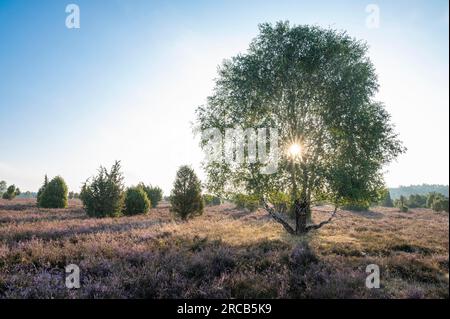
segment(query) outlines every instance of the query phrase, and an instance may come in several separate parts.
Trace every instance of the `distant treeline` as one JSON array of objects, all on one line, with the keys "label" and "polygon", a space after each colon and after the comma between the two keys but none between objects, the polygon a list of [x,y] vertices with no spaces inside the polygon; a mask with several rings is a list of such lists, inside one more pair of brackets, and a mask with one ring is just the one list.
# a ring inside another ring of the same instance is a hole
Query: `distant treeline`
[{"label": "distant treeline", "polygon": [[420,185],[401,186],[397,188],[389,188],[390,195],[393,200],[398,199],[402,196],[408,197],[411,195],[427,195],[430,193],[438,193],[442,194],[447,197],[449,196],[449,185],[429,184],[424,184]]},{"label": "distant treeline", "polygon": [[[26,191],[26,192],[19,194],[21,195],[16,196],[16,198],[28,199],[31,198],[37,198],[38,193],[34,192]],[[79,198],[79,194],[74,192],[69,192],[68,194],[68,198],[71,199]]]},{"label": "distant treeline", "polygon": [[35,198],[37,197],[37,193],[28,191],[27,191],[23,193],[22,193],[15,198],[21,198],[26,199],[31,198]]}]

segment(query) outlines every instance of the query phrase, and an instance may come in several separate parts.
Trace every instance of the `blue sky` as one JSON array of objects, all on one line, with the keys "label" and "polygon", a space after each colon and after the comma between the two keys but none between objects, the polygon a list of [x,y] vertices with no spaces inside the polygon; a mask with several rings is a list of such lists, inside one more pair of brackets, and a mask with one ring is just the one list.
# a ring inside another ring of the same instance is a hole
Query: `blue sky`
[{"label": "blue sky", "polygon": [[[191,131],[195,108],[203,103],[211,91],[218,64],[224,59],[246,50],[249,42],[257,33],[257,23],[288,20],[293,24],[312,24],[346,30],[352,36],[367,41],[370,46],[370,56],[379,74],[380,90],[377,98],[385,103],[408,151],[386,169],[385,177],[389,186],[422,183],[448,183],[449,171],[449,100],[448,1],[319,1],[263,1],[259,0],[233,1],[228,0],[200,1],[88,0],[66,1],[0,0],[0,174],[0,178],[16,184],[23,190],[37,190],[45,174],[63,176],[72,190],[78,191],[82,182],[97,171],[99,164],[110,166],[115,159],[121,159],[128,186],[141,181],[161,185],[167,194],[170,190],[177,167],[189,163],[203,176],[199,166],[202,154]],[[66,29],[66,5],[76,3],[80,9],[80,29]],[[372,3],[380,7],[380,27],[372,30],[366,26],[366,6]]]}]

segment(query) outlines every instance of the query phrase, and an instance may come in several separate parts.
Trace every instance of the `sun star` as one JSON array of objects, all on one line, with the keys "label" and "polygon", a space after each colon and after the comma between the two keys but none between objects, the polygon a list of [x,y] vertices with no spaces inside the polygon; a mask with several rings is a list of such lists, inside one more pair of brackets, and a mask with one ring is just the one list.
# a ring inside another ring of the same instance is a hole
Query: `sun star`
[{"label": "sun star", "polygon": [[302,151],[301,147],[298,143],[294,143],[290,145],[288,149],[288,155],[293,158],[296,158],[300,156]]}]

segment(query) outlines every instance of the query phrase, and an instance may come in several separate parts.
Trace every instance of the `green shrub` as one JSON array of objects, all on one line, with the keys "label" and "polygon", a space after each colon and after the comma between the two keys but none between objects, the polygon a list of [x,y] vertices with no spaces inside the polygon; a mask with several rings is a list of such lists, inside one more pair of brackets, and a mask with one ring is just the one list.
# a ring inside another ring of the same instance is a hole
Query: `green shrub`
[{"label": "green shrub", "polygon": [[238,209],[245,209],[251,212],[255,211],[259,208],[260,204],[259,197],[258,197],[254,195],[249,195],[240,193],[234,195],[232,200]]},{"label": "green shrub", "polygon": [[410,195],[407,201],[407,206],[411,208],[423,208],[427,207],[427,195],[413,194],[411,195]]},{"label": "green shrub", "polygon": [[214,195],[209,194],[205,194],[204,193],[203,198],[205,205],[209,206],[213,206],[220,205],[221,203],[221,199],[218,197]]},{"label": "green shrub", "polygon": [[181,166],[177,173],[173,189],[170,196],[171,208],[172,211],[184,220],[203,213],[204,205],[201,192],[201,184],[194,171],[189,166]]},{"label": "green shrub", "polygon": [[269,195],[269,202],[273,204],[276,211],[280,213],[286,213],[291,214],[291,198],[288,194],[281,192],[275,192]]},{"label": "green shrub", "polygon": [[395,200],[395,207],[399,208],[401,212],[408,212],[409,208],[406,204],[407,204],[407,200],[405,196],[402,195],[398,200]]},{"label": "green shrub", "polygon": [[162,199],[163,197],[163,193],[162,189],[156,186],[146,185],[142,183],[141,182],[138,186],[142,188],[147,195],[147,196],[151,203],[151,207],[155,208]]},{"label": "green shrub", "polygon": [[433,192],[429,194],[428,193],[427,202],[427,207],[432,209],[435,211],[444,211],[449,212],[449,198],[444,195],[440,193]]},{"label": "green shrub", "polygon": [[449,199],[443,196],[441,197],[436,197],[431,205],[431,209],[432,209],[435,211],[440,212],[442,211],[449,212]]},{"label": "green shrub", "polygon": [[37,197],[37,203],[39,207],[39,203],[42,195],[44,191],[48,184],[48,179],[47,175],[45,175],[44,182],[40,189],[38,190]]},{"label": "green shrub", "polygon": [[379,205],[383,207],[394,207],[394,204],[389,191],[387,188],[386,188],[381,191]]},{"label": "green shrub", "polygon": [[15,198],[18,195],[20,195],[20,191],[19,188],[16,188],[15,185],[10,185],[2,195],[2,198],[7,200],[11,200]]},{"label": "green shrub", "polygon": [[7,184],[6,181],[0,181],[0,196],[2,196],[4,192],[5,192],[7,188]]},{"label": "green shrub", "polygon": [[125,193],[125,199],[124,201],[125,205],[124,210],[124,214],[128,216],[147,213],[151,205],[151,203],[145,191],[140,187],[132,187],[127,189]]},{"label": "green shrub", "polygon": [[432,192],[427,195],[427,200],[426,204],[427,208],[431,208],[435,198],[439,196],[440,196],[440,194],[435,192]]},{"label": "green shrub", "polygon": [[71,191],[72,192],[69,192],[68,198],[71,199],[77,199],[79,198],[79,194],[75,192]]},{"label": "green shrub", "polygon": [[345,204],[341,207],[345,210],[354,211],[366,211],[369,209],[370,205],[369,201],[353,201]]},{"label": "green shrub", "polygon": [[89,179],[83,186],[80,196],[87,214],[90,216],[95,217],[120,216],[122,212],[124,203],[124,195],[123,176],[120,170],[120,162],[116,161],[109,172],[104,167],[100,167],[97,176],[93,176],[91,183],[89,183]]},{"label": "green shrub", "polygon": [[54,178],[49,182],[43,182],[48,184],[40,190],[38,196],[39,197],[38,202],[38,207],[49,208],[66,208],[68,200],[68,188],[65,182],[62,177],[58,176]]}]

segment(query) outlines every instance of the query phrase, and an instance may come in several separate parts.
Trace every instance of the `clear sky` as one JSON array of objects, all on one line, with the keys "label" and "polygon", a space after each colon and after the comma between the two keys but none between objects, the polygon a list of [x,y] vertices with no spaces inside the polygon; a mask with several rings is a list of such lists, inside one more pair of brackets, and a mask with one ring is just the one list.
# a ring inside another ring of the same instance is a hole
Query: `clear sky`
[{"label": "clear sky", "polygon": [[[177,167],[189,163],[203,176],[200,167],[202,154],[192,132],[191,125],[196,107],[204,103],[211,91],[218,64],[224,59],[246,50],[249,41],[258,33],[258,23],[288,20],[293,24],[312,24],[346,30],[352,36],[367,41],[370,46],[370,55],[379,75],[380,91],[377,99],[384,102],[408,151],[386,169],[386,181],[389,186],[423,183],[449,183],[449,9],[447,0],[328,1],[238,0],[179,1],[119,0],[0,0],[0,178],[17,185],[23,190],[36,191],[43,181],[44,174],[64,176],[71,190],[77,191],[84,180],[95,173],[99,165],[110,166],[116,158],[122,161],[127,186],[141,181],[159,185],[168,193],[172,185]],[[80,29],[66,29],[66,5],[76,3],[80,9]],[[372,2],[380,8],[379,28],[368,28],[366,6]]]}]

